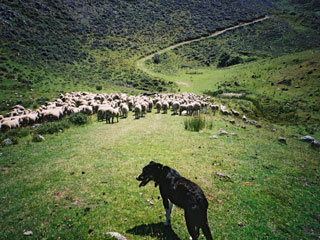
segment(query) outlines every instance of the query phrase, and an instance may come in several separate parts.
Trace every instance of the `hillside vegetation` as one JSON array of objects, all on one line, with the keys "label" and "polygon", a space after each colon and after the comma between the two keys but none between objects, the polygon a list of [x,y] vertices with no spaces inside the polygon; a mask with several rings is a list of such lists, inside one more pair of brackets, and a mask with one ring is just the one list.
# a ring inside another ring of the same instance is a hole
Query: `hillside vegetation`
[{"label": "hillside vegetation", "polygon": [[159,77],[181,84],[177,90],[211,94],[216,97],[220,96],[224,93],[242,93],[241,98],[252,102],[257,108],[256,117],[263,117],[277,122],[302,125],[318,129],[319,111],[318,107],[320,88],[319,76],[320,18],[303,13],[294,15],[278,14],[265,21],[233,30],[215,37],[181,46],[157,56],[157,61],[153,58],[145,62],[145,66],[153,76]]},{"label": "hillside vegetation", "polygon": [[176,0],[166,1],[106,1],[102,0],[90,1],[26,1],[18,0],[10,1],[4,0],[0,6],[1,46],[0,45],[1,61],[0,65],[1,75],[0,85],[3,90],[1,97],[1,111],[7,110],[14,105],[22,102],[27,106],[37,105],[57,95],[62,91],[86,90],[95,91],[97,86],[102,86],[105,92],[118,91],[133,93],[144,91],[172,91],[176,86],[172,83],[162,81],[137,70],[134,65],[136,59],[173,43],[206,35],[217,30],[240,22],[256,18],[265,14],[265,7],[270,6],[262,1],[255,0],[248,3],[244,1],[180,1]]}]

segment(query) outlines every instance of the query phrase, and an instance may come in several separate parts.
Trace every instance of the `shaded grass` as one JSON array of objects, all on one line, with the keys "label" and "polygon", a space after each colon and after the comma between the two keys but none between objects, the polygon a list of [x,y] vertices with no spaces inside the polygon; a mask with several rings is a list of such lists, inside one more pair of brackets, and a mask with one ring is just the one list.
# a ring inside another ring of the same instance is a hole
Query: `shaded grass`
[{"label": "shaded grass", "polygon": [[[184,130],[184,117],[176,117],[160,114],[149,114],[145,119],[135,120],[131,117],[116,124],[110,125],[98,122],[78,128],[71,128],[58,135],[48,135],[46,142],[17,145],[2,149],[1,164],[1,225],[4,239],[21,239],[24,230],[32,230],[35,238],[58,238],[71,239],[104,238],[104,232],[116,231],[127,236],[131,239],[164,239],[168,236],[177,236],[180,240],[188,238],[182,210],[174,208],[172,219],[172,232],[157,230],[160,222],[165,220],[159,190],[151,184],[139,189],[135,178],[149,161],[157,161],[175,168],[184,176],[194,181],[202,187],[209,201],[209,223],[215,239],[255,239],[259,238],[284,239],[311,238],[319,232],[314,216],[319,216],[319,182],[318,176],[319,161],[318,152],[312,149],[306,144],[289,137],[290,133],[275,126],[278,130],[276,134],[264,128],[260,129],[248,125],[246,130],[221,120],[219,115],[213,117],[214,124],[212,130],[206,129],[199,133]],[[230,132],[237,132],[236,136],[222,136],[215,140],[208,137],[222,128]],[[278,144],[276,135],[287,136],[287,145]],[[232,181],[221,179],[214,174],[220,172],[231,176]],[[150,205],[147,200],[152,200],[155,205]],[[238,227],[238,222],[243,222],[243,227]]]}]

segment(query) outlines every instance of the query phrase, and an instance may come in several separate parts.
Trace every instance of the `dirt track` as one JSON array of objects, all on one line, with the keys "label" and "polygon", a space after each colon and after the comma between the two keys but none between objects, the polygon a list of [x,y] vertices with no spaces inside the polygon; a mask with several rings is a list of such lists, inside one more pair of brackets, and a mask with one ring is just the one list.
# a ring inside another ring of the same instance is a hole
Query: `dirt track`
[{"label": "dirt track", "polygon": [[141,70],[151,75],[152,75],[152,72],[147,69],[143,66],[143,64],[146,60],[150,59],[156,54],[162,54],[168,51],[181,46],[187,44],[194,42],[199,41],[218,36],[228,31],[229,31],[246,26],[254,24],[260,22],[264,21],[270,18],[269,16],[265,16],[265,17],[254,20],[250,22],[238,24],[238,25],[230,27],[224,29],[213,33],[208,36],[186,41],[172,45],[168,47],[158,51],[157,52],[144,57],[140,59],[136,62],[137,67]]}]

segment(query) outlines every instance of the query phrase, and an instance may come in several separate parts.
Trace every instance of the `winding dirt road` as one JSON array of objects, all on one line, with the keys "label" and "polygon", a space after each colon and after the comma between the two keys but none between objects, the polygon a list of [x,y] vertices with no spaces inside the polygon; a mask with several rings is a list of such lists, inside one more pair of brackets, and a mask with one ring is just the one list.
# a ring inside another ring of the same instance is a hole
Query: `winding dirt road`
[{"label": "winding dirt road", "polygon": [[181,46],[188,44],[193,42],[200,41],[218,36],[228,31],[229,31],[246,26],[254,24],[260,22],[264,21],[270,18],[269,16],[265,16],[265,17],[254,20],[250,22],[238,24],[238,25],[226,28],[222,30],[215,32],[212,34],[208,36],[186,41],[172,45],[168,47],[158,51],[157,52],[144,57],[140,59],[136,62],[137,67],[141,70],[151,75],[153,73],[146,68],[143,65],[144,62],[150,59],[156,54],[162,54],[168,51]]}]

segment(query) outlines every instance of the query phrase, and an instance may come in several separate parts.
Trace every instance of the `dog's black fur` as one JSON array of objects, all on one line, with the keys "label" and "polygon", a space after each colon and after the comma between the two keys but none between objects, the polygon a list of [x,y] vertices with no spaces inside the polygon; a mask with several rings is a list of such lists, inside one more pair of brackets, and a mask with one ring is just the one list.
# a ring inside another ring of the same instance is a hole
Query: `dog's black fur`
[{"label": "dog's black fur", "polygon": [[169,199],[174,204],[181,208],[183,208],[185,212],[185,218],[188,230],[193,240],[197,240],[199,236],[199,229],[201,228],[207,240],[212,240],[212,236],[208,225],[207,214],[208,202],[203,192],[199,186],[191,181],[183,177],[175,170],[167,166],[151,161],[149,164],[144,167],[142,173],[136,179],[141,182],[139,187],[144,186],[152,179],[155,183],[155,187],[159,185],[161,195],[163,200],[163,204],[166,210],[166,214],[169,210],[169,217],[167,215],[167,222],[170,217],[171,210],[169,206]]}]

